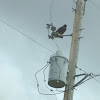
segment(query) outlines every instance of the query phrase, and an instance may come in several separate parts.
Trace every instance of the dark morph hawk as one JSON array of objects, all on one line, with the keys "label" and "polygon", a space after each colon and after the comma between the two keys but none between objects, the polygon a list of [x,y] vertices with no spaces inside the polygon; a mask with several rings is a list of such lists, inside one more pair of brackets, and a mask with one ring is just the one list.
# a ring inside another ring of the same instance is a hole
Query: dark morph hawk
[{"label": "dark morph hawk", "polygon": [[56,32],[60,34],[64,34],[65,30],[66,32],[67,26],[66,24],[64,25],[57,30]]}]

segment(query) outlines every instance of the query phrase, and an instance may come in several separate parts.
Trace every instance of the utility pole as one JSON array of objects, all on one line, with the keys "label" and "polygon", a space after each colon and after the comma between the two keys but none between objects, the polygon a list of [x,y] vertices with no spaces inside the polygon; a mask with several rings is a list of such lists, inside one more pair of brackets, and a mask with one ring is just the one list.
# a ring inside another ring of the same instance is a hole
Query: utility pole
[{"label": "utility pole", "polygon": [[82,18],[84,14],[85,10],[85,2],[88,0],[76,0],[78,1],[74,3],[76,3],[76,9],[74,9],[75,13],[74,26],[73,27],[72,40],[70,53],[69,62],[69,71],[67,79],[68,83],[68,86],[65,87],[65,91],[64,98],[63,100],[73,100],[73,95],[74,89],[71,88],[74,86],[75,81],[75,77],[74,77],[76,74],[76,70],[78,55],[79,48],[80,38],[80,34],[82,29],[81,24],[82,26],[81,22],[82,24]]}]

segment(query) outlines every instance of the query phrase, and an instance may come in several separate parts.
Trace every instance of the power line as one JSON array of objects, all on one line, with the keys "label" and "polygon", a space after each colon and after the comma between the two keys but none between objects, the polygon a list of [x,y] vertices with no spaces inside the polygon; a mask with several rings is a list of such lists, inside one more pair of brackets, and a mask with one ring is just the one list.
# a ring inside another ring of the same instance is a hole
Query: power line
[{"label": "power line", "polygon": [[74,66],[81,71],[85,72],[86,74],[87,72],[77,66]]},{"label": "power line", "polygon": [[97,77],[92,75],[92,77],[94,80],[100,84],[100,80],[99,82],[95,77]]},{"label": "power line", "polygon": [[24,33],[20,31],[14,27],[4,21],[0,19],[0,21],[10,27],[18,32],[29,39],[33,42],[34,42],[46,49],[51,52],[54,53],[53,51],[52,51],[48,48],[41,44],[35,40],[28,36]]},{"label": "power line", "polygon": [[57,41],[53,40],[54,41],[56,46],[58,49],[59,51],[60,49],[60,48],[56,42]]},{"label": "power line", "polygon": [[100,10],[99,6],[98,8],[97,5],[90,0],[89,1],[92,5],[96,7],[96,9]]}]

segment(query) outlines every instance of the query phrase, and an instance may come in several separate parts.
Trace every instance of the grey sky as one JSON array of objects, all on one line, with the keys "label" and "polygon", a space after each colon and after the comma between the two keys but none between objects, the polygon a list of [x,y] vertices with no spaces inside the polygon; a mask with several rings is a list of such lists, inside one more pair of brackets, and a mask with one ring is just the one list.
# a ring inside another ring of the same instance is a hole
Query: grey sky
[{"label": "grey sky", "polygon": [[[56,96],[45,96],[41,95],[38,93],[37,88],[36,81],[34,76],[37,71],[45,65],[52,53],[34,42],[33,42],[22,35],[16,31],[4,24],[4,23],[0,22],[0,77],[0,100],[14,100],[12,99],[19,100],[56,100]],[[48,34],[46,28],[46,24],[51,22],[50,21],[49,10],[50,2],[51,0],[0,0],[0,19],[1,19],[27,35],[45,46],[54,52],[58,49],[55,44],[53,40],[49,40],[47,36],[48,36]],[[100,33],[99,35],[100,27],[100,1],[98,0],[90,0],[93,2],[97,5],[97,9],[91,2],[87,1],[85,15],[83,18],[83,25],[82,25],[84,29],[80,35],[84,37],[85,38],[81,39],[80,46],[78,61],[78,66],[88,72],[92,72],[96,74],[100,73],[100,67],[99,69],[100,63]],[[74,13],[73,11],[72,13],[72,7],[76,7],[72,0],[55,0],[52,15],[52,17],[54,24],[57,28],[63,25],[63,24],[67,24],[68,28],[65,34],[71,34],[73,29]],[[76,88],[78,89],[74,91],[74,100],[100,100],[100,84],[95,81],[93,79]],[[71,40],[70,36],[62,39],[56,39],[56,41],[63,53],[65,57],[69,58]],[[40,89],[44,92],[53,93],[46,89],[43,81],[42,72],[38,74],[39,81],[41,84]],[[59,95],[57,95],[57,100],[62,100],[63,96],[63,94]],[[48,78],[48,69],[46,72],[47,77],[45,78]],[[78,74],[82,73],[81,71],[77,70]],[[96,78],[100,81],[100,77]],[[76,79],[77,81],[80,79]]]}]

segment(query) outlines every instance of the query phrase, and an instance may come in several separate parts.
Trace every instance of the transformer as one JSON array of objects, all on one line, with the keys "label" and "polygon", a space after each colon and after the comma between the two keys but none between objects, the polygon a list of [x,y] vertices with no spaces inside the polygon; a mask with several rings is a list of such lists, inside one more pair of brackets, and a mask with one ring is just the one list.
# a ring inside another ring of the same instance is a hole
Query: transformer
[{"label": "transformer", "polygon": [[65,84],[66,86],[68,82],[66,80],[68,69],[68,59],[64,57],[61,51],[60,50],[56,52],[56,55],[51,56],[50,59],[49,64],[50,62],[49,76],[48,81],[48,85],[55,88],[61,88],[65,86]]}]

